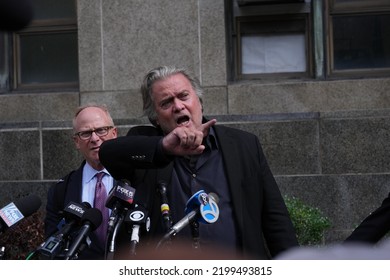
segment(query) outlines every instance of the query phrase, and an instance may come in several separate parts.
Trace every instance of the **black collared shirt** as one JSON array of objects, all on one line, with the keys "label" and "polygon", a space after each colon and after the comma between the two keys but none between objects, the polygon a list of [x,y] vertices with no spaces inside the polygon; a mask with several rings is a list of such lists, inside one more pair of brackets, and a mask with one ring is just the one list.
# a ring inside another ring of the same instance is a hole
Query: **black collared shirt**
[{"label": "black collared shirt", "polygon": [[[185,216],[184,209],[189,198],[194,194],[200,190],[204,190],[207,194],[212,192],[218,195],[219,199],[218,205],[220,212],[219,218],[215,223],[209,224],[199,223],[199,231],[201,246],[217,246],[222,245],[223,247],[236,250],[238,246],[238,240],[235,219],[233,213],[232,201],[223,163],[222,155],[219,148],[216,136],[212,127],[208,136],[204,139],[203,143],[206,147],[205,151],[200,155],[195,157],[177,157],[174,161],[174,169],[171,182],[171,187],[168,192],[168,196],[170,203],[172,218],[175,223]],[[189,225],[176,236],[179,238],[187,238],[191,239],[191,231]]]}]

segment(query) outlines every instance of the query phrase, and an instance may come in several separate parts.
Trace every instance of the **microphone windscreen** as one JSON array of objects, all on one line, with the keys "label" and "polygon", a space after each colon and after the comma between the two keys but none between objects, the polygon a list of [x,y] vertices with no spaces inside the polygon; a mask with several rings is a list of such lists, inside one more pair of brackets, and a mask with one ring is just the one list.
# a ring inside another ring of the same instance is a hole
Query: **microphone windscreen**
[{"label": "microphone windscreen", "polygon": [[41,200],[37,195],[31,194],[30,195],[22,198],[14,202],[15,205],[18,209],[23,215],[25,217],[27,217],[31,215],[37,211],[40,207],[42,203],[41,204]]},{"label": "microphone windscreen", "polygon": [[82,205],[86,207],[85,208],[89,209],[92,208],[91,204],[88,202],[84,201],[83,203],[82,201]]},{"label": "microphone windscreen", "polygon": [[91,227],[92,231],[99,227],[102,222],[102,214],[100,210],[96,208],[93,208],[86,210],[82,218],[82,223],[89,222]]},{"label": "microphone windscreen", "polygon": [[24,28],[28,26],[32,20],[34,16],[34,8],[32,0],[6,0],[4,1],[0,1],[0,30],[7,31],[17,31]]}]

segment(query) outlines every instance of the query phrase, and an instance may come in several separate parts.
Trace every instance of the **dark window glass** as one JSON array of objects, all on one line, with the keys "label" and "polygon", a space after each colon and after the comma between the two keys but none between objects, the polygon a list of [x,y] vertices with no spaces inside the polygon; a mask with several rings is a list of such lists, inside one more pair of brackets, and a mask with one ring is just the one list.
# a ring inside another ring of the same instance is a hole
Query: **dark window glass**
[{"label": "dark window glass", "polygon": [[334,50],[334,70],[376,68],[381,68],[390,67],[390,15],[347,16],[335,16],[333,19],[333,36]]},{"label": "dark window glass", "polygon": [[69,18],[74,18],[76,14],[76,9],[74,1],[64,0],[33,0],[34,10],[34,20],[60,19]]},{"label": "dark window glass", "polygon": [[77,43],[77,33],[59,33],[57,34],[36,34],[22,35],[20,36],[21,56],[20,71],[22,84],[45,83],[78,82],[78,76]]}]

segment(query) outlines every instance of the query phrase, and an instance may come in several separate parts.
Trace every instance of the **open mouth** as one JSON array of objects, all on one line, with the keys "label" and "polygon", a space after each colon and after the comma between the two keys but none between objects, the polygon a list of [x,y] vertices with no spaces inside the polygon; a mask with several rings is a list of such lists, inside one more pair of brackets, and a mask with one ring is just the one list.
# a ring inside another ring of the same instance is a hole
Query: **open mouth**
[{"label": "open mouth", "polygon": [[177,122],[177,125],[182,126],[184,126],[188,124],[190,120],[188,116],[182,116],[178,118],[176,122]]}]

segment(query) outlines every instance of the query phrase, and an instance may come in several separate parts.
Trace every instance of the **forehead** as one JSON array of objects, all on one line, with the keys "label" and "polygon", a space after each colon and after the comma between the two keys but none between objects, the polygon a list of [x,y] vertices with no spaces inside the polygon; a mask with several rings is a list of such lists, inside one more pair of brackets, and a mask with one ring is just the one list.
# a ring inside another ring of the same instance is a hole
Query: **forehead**
[{"label": "forehead", "polygon": [[165,95],[176,94],[185,91],[193,91],[190,81],[183,75],[183,74],[179,73],[170,76],[164,79],[156,81],[153,85],[152,88],[152,94],[155,95]]},{"label": "forehead", "polygon": [[91,125],[92,126],[95,124],[108,124],[108,118],[106,112],[100,108],[96,107],[89,107],[84,109],[80,112],[76,118],[76,125],[79,126],[87,126]]}]

